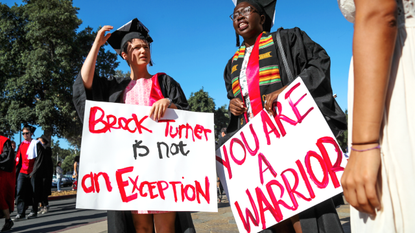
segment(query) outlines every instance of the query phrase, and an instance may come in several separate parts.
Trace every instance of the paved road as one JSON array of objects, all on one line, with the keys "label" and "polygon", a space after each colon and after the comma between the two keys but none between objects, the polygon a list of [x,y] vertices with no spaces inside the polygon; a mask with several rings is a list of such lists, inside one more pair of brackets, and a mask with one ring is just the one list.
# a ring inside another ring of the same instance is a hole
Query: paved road
[{"label": "paved road", "polygon": [[[12,232],[48,232],[71,233],[106,233],[107,231],[106,211],[87,210],[75,209],[75,198],[52,201],[50,203],[50,212],[44,215],[40,215],[38,218],[16,222]],[[194,213],[192,215],[193,220],[197,233],[236,233],[238,232],[235,221],[228,202],[225,198],[218,206],[218,213],[208,213],[204,212]],[[349,216],[349,209],[348,205],[344,205],[337,209],[345,233],[350,233]],[[11,216],[13,217],[16,215],[16,211]]]},{"label": "paved road", "polygon": [[[38,218],[26,220],[22,220],[15,223],[14,227],[12,228],[12,232],[26,233],[31,232],[57,232],[75,227],[78,227],[83,225],[106,220],[107,215],[106,211],[89,210],[75,209],[75,198],[70,198],[70,199],[50,201],[50,212],[43,215],[39,215]],[[12,214],[12,219],[17,214],[16,210]],[[77,231],[80,232],[87,232],[85,231]],[[29,210],[25,212],[28,214]]]}]

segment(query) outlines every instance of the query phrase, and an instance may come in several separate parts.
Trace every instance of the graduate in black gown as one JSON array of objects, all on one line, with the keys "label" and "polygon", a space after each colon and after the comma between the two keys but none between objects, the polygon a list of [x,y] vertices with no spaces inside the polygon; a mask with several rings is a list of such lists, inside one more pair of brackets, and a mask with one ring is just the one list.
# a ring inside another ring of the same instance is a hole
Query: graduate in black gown
[{"label": "graduate in black gown", "polygon": [[[231,17],[237,37],[237,51],[227,63],[224,73],[224,79],[227,91],[227,96],[230,100],[229,108],[230,112],[230,120],[225,137],[219,140],[219,147],[223,144],[260,111],[264,108],[273,115],[272,105],[280,93],[297,77],[301,77],[319,107],[331,129],[336,136],[346,129],[346,117],[334,99],[330,82],[330,58],[322,47],[316,43],[303,31],[298,28],[288,29],[279,28],[277,32],[270,33],[273,22],[276,0],[238,0]],[[322,203],[274,226],[266,231],[283,232],[343,232],[333,201],[330,199]],[[239,36],[243,37],[243,43],[239,47]],[[281,45],[279,50],[277,33],[279,34]],[[286,58],[286,65],[282,60]]]},{"label": "graduate in black gown", "polygon": [[[151,104],[150,116],[157,120],[161,118],[167,108],[171,108],[187,110],[188,106],[187,100],[179,84],[172,78],[166,74],[161,73],[151,76],[146,69],[148,64],[152,65],[150,50],[150,44],[153,40],[148,33],[148,29],[136,18],[119,29],[112,33],[106,33],[114,28],[111,26],[105,26],[98,32],[94,43],[73,86],[74,92],[72,98],[80,118],[83,119],[85,108],[85,100],[91,100],[123,103],[126,98],[127,88],[129,84],[134,82],[141,78],[152,80],[151,90],[148,98]],[[108,233],[126,233],[144,230],[143,232],[153,231],[153,224],[147,226],[147,221],[140,221],[144,218],[150,216],[149,220],[153,221],[153,215],[154,215],[155,227],[173,226],[167,232],[183,232],[190,233],[195,232],[190,213],[186,212],[168,213],[163,217],[165,222],[157,226],[156,214],[146,214],[137,217],[135,213],[133,218],[131,211],[108,211]],[[127,61],[131,69],[131,77],[99,77],[95,71],[95,64],[100,47],[108,41],[110,44],[123,59]]]}]

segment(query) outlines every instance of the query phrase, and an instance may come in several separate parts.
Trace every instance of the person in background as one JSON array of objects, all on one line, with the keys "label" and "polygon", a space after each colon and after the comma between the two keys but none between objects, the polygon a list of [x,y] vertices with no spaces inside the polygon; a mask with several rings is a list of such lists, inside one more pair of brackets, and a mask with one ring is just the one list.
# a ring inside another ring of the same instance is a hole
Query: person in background
[{"label": "person in background", "polygon": [[39,170],[39,175],[38,179],[40,179],[41,188],[39,196],[40,206],[40,210],[39,208],[38,214],[44,214],[49,211],[49,207],[48,196],[51,195],[51,188],[53,173],[52,151],[49,145],[49,142],[45,135],[38,138],[44,148],[43,156],[38,158],[36,162],[33,170]]},{"label": "person in background", "polygon": [[57,186],[57,191],[60,192],[61,192],[60,188],[61,184],[61,182],[63,175],[63,169],[61,167],[61,162],[58,162],[56,165],[56,170]]},{"label": "person in background", "polygon": [[14,211],[15,184],[15,155],[14,150],[9,139],[5,137],[0,135],[0,218],[3,217],[5,218],[5,223],[0,231],[3,232],[8,231],[12,228],[14,224],[10,217],[10,213]]},{"label": "person in background", "polygon": [[343,14],[349,21],[354,22],[353,49],[353,57],[350,68],[348,105],[349,113],[349,130],[350,156],[342,178],[342,183],[345,197],[352,207],[350,211],[351,228],[352,232],[401,233],[408,232],[415,232],[415,222],[413,218],[413,212],[415,208],[415,200],[413,194],[415,190],[415,91],[415,0],[337,0]]},{"label": "person in background", "polygon": [[74,159],[74,170],[72,178],[74,179],[73,185],[72,188],[73,191],[76,190],[77,185],[78,181],[79,167],[79,161],[80,157],[78,156],[77,155]]},{"label": "person in background", "polygon": [[13,141],[11,141],[11,146],[14,152],[16,151],[16,143]]},{"label": "person in background", "polygon": [[[38,140],[32,140],[32,136],[35,130],[35,128],[29,125],[25,125],[22,130],[22,134],[25,140],[20,144],[16,156],[16,165],[21,162],[21,167],[17,182],[17,193],[16,198],[17,214],[13,221],[19,221],[25,217],[25,210],[28,205],[32,205],[32,209],[26,218],[36,218],[38,210],[38,195],[34,195],[38,192],[39,185],[35,182],[38,181],[36,171],[32,174],[36,159],[38,156],[42,157],[43,147]],[[25,202],[29,202],[28,204]]]}]

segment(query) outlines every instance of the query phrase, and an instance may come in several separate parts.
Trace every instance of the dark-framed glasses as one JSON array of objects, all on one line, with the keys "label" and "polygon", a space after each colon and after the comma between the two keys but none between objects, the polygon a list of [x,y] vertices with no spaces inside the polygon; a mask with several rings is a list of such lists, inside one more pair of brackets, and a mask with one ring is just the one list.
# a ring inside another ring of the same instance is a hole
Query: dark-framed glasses
[{"label": "dark-framed glasses", "polygon": [[22,132],[22,135],[31,134],[28,132]]},{"label": "dark-framed glasses", "polygon": [[240,16],[247,16],[252,13],[256,11],[255,9],[250,6],[247,7],[230,15],[231,20],[233,21],[239,17]]}]

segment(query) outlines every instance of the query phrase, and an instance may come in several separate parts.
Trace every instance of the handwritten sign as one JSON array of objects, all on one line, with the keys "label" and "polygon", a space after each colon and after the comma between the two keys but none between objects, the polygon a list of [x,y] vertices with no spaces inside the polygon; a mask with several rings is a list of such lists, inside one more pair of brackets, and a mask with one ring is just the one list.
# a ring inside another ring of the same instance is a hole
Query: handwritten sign
[{"label": "handwritten sign", "polygon": [[164,118],[157,122],[148,117],[150,107],[113,103],[86,101],[84,122],[77,199],[76,208],[118,210],[148,210],[171,211],[205,211],[212,212],[217,211],[217,203],[215,163],[215,145],[213,117],[213,113],[198,113],[186,111],[167,109]]},{"label": "handwritten sign", "polygon": [[275,117],[270,116],[264,110],[255,117],[230,139],[216,152],[217,170],[229,199],[234,216],[240,232],[258,232],[301,212],[325,200],[342,192],[340,184],[340,179],[347,162],[330,129],[301,78],[297,79],[281,93],[274,105],[276,112]]}]

